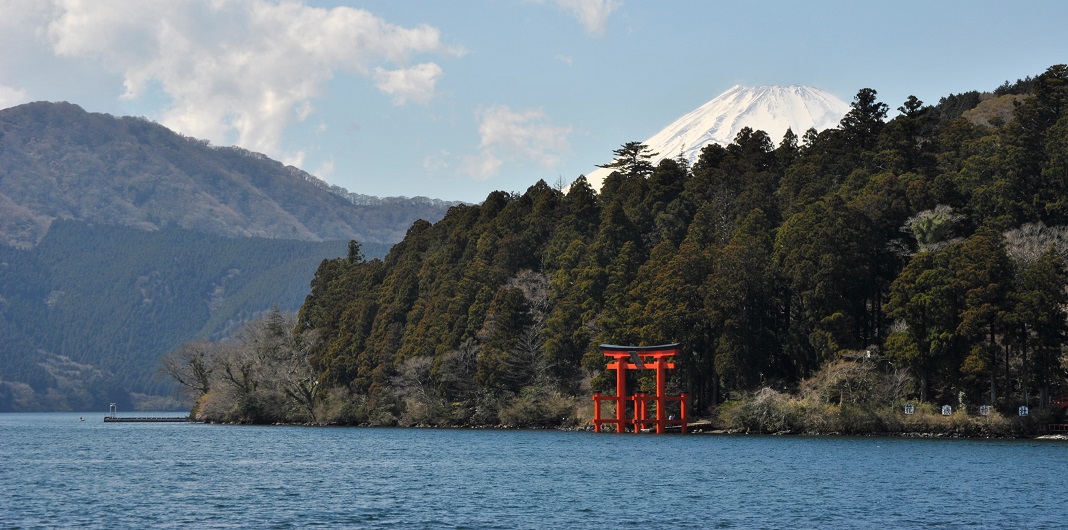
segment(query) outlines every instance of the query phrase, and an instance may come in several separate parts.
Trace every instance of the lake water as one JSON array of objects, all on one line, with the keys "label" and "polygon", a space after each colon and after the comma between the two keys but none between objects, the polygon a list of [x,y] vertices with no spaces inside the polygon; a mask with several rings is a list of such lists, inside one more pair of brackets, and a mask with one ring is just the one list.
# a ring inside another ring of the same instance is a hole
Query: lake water
[{"label": "lake water", "polygon": [[0,414],[0,528],[76,527],[97,528],[308,528],[807,528],[1068,528],[1068,441],[972,440],[694,435],[624,435],[545,431],[522,431],[224,426],[196,424],[103,423],[102,415],[56,414]]}]

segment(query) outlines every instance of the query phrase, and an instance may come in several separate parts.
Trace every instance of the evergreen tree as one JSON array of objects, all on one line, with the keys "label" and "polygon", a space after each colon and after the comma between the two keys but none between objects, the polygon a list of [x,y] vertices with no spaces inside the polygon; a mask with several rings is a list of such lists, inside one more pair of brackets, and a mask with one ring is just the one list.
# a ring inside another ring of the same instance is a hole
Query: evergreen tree
[{"label": "evergreen tree", "polygon": [[627,178],[648,176],[655,169],[649,159],[659,155],[640,142],[629,142],[613,151],[615,160],[597,167],[616,170]]},{"label": "evergreen tree", "polygon": [[989,380],[990,403],[997,403],[997,356],[1000,350],[997,338],[1004,333],[1010,308],[1010,294],[1013,290],[1011,267],[999,234],[984,228],[954,248],[949,265],[953,270],[963,295],[963,301],[957,333],[966,343],[969,351],[962,368],[964,375],[974,377],[987,376]]},{"label": "evergreen tree", "polygon": [[840,125],[848,143],[855,148],[864,151],[872,150],[875,146],[883,126],[889,108],[886,104],[877,101],[877,92],[870,88],[863,88],[855,95],[854,100],[851,104],[851,109],[843,118]]},{"label": "evergreen tree", "polygon": [[872,271],[872,260],[876,253],[870,227],[866,219],[850,209],[837,197],[831,197],[828,201],[816,203],[785,221],[778,231],[775,241],[775,261],[785,278],[789,296],[787,302],[790,334],[787,340],[798,376],[803,376],[841,349],[864,347],[861,330],[866,321],[871,299],[878,292]]},{"label": "evergreen tree", "polygon": [[928,400],[932,378],[955,379],[961,358],[958,332],[959,316],[964,303],[962,291],[949,265],[950,248],[935,252],[922,251],[914,256],[891,286],[889,299],[885,308],[888,316],[898,321],[886,341],[887,356],[903,363],[917,374],[919,381],[919,398],[924,401]]},{"label": "evergreen tree", "polygon": [[773,373],[782,360],[775,358],[775,354],[780,351],[778,317],[782,307],[778,294],[777,276],[772,264],[772,243],[770,227],[762,211],[758,209],[752,212],[736,231],[729,244],[718,250],[713,274],[708,277],[706,313],[718,335],[715,351],[715,367],[726,389],[749,390],[761,382],[761,376],[769,377],[788,374]]},{"label": "evergreen tree", "polygon": [[1062,347],[1068,332],[1068,316],[1065,311],[1068,299],[1064,286],[1068,283],[1068,277],[1062,261],[1052,249],[1033,262],[1020,264],[1012,311],[1008,319],[1014,329],[1011,341],[1019,349],[1021,356],[1021,392],[1026,403],[1030,394],[1029,390],[1037,386],[1039,392],[1038,405],[1049,406],[1051,398],[1050,386],[1052,382],[1065,376],[1065,369],[1060,360]]}]

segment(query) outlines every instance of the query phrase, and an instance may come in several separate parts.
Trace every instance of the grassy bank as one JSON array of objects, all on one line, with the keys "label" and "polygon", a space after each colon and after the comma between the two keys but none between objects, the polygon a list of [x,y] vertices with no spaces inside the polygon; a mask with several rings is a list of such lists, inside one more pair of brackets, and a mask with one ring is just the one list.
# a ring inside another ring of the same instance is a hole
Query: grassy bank
[{"label": "grassy bank", "polygon": [[1028,416],[1009,415],[993,410],[986,415],[980,414],[978,407],[959,408],[949,415],[943,415],[940,406],[928,403],[915,403],[913,413],[905,414],[905,401],[887,405],[825,403],[764,388],[745,398],[725,403],[717,411],[716,422],[720,428],[729,432],[748,433],[826,435],[920,435],[966,437],[1021,437],[1042,434],[1047,425],[1054,421],[1049,409],[1032,409]]}]

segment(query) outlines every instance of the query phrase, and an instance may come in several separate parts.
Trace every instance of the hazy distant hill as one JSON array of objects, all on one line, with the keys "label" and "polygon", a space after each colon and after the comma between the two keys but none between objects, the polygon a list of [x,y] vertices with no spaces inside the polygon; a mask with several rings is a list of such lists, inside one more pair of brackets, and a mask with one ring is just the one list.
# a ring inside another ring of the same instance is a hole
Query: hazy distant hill
[{"label": "hazy distant hill", "polygon": [[74,104],[37,102],[0,110],[0,243],[26,248],[41,241],[52,219],[63,218],[152,230],[172,226],[227,236],[249,236],[316,241],[357,239],[362,242],[391,243],[401,240],[408,227],[417,219],[438,220],[453,203],[422,198],[388,198],[354,204],[353,200],[361,196],[327,184],[305,172],[258,154],[234,147],[212,147],[205,141],[183,136],[146,119],[89,113]]},{"label": "hazy distant hill", "polygon": [[296,311],[304,300],[316,268],[323,259],[346,255],[348,240],[360,240],[367,258],[382,257],[416,220],[438,221],[453,203],[419,197],[378,198],[361,195],[325,183],[296,168],[238,148],[217,148],[143,119],[89,113],[70,103],[32,103],[0,111],[0,410],[104,410],[111,401],[128,408],[174,406],[163,398],[174,395],[171,382],[154,379],[158,358],[177,345],[201,337],[219,338],[249,317],[269,310]]}]

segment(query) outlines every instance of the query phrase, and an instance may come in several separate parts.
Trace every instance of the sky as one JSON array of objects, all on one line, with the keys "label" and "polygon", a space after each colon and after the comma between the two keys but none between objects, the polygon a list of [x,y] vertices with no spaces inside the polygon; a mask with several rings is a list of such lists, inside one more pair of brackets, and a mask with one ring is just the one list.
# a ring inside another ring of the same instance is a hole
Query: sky
[{"label": "sky", "polygon": [[34,101],[69,101],[88,111],[147,117],[183,134],[209,140],[214,146],[237,145],[298,167],[351,192],[379,196],[422,196],[479,203],[492,191],[522,192],[539,180],[565,184],[611,161],[613,148],[644,139],[733,86],[806,85],[826,90],[849,103],[860,88],[876,89],[879,99],[895,110],[912,94],[931,105],[946,95],[974,90],[986,91],[1068,61],[1068,2],[1057,0],[1002,2],[975,0],[801,1],[473,0],[279,1],[259,0],[0,0],[0,109]]}]

